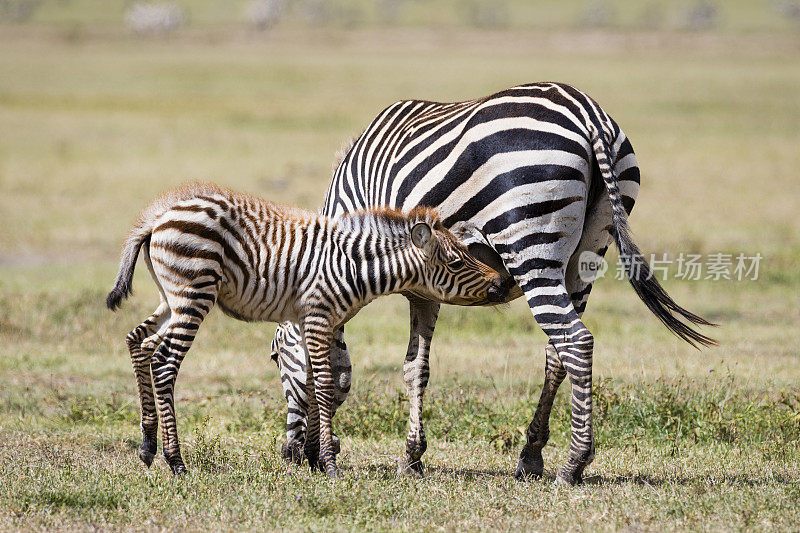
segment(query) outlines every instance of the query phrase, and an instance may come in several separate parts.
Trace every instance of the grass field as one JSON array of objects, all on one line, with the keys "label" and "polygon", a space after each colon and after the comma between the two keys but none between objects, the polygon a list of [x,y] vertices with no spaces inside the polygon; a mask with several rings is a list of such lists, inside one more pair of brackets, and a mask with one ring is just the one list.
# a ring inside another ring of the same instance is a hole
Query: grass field
[{"label": "grass field", "polygon": [[[800,226],[797,215],[800,186],[800,38],[787,33],[707,34],[544,33],[405,30],[279,29],[265,38],[191,31],[163,41],[85,33],[79,39],[47,26],[0,27],[0,441],[0,528],[379,529],[642,529],[646,530],[797,529],[800,519],[800,369],[796,337],[800,324]],[[625,283],[607,277],[597,283],[584,319],[595,335],[595,399],[598,454],[584,486],[568,489],[552,486],[553,474],[565,458],[570,429],[566,386],[557,397],[544,480],[520,484],[511,477],[542,383],[544,337],[520,301],[500,310],[444,308],[432,352],[432,378],[425,409],[428,475],[423,481],[396,477],[395,465],[403,450],[407,407],[400,372],[407,339],[407,311],[401,298],[382,299],[352,321],[347,333],[354,364],[354,394],[337,417],[343,479],[335,483],[279,459],[284,408],[278,375],[266,352],[273,325],[242,324],[212,312],[180,372],[176,411],[190,474],[175,480],[161,460],[148,471],[138,462],[138,406],[124,336],[158,301],[145,268],[137,270],[134,297],[115,315],[103,308],[123,236],[140,208],[162,189],[190,178],[209,179],[275,200],[315,208],[324,196],[334,152],[384,106],[401,97],[457,100],[481,96],[519,82],[550,79],[573,83],[595,97],[620,123],[634,144],[643,171],[641,196],[631,220],[639,245],[648,252],[763,254],[758,281],[668,281],[665,286],[681,304],[719,323],[717,349],[699,352],[677,341],[650,315]]]}]

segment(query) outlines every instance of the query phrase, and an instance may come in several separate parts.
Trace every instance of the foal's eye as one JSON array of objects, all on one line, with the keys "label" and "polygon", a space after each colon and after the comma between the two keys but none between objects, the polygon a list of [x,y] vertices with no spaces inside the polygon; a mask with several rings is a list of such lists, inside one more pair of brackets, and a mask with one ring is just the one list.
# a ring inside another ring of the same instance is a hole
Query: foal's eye
[{"label": "foal's eye", "polygon": [[464,266],[464,261],[460,259],[452,260],[449,264],[450,267],[454,269],[459,269]]}]

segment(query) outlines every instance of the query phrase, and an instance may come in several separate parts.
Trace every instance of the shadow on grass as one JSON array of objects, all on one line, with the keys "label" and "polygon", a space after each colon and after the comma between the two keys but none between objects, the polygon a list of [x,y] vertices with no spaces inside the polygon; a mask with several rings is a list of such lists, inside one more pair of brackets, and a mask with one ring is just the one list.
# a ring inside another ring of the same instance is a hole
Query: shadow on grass
[{"label": "shadow on grass", "polygon": [[361,467],[352,467],[351,470],[356,470],[361,469],[372,472],[382,478],[389,479],[400,477],[404,477],[408,479],[424,479],[434,477],[455,477],[464,478],[467,480],[474,480],[489,477],[497,477],[501,478],[513,476],[513,472],[505,470],[495,469],[485,469],[455,468],[443,466],[425,466],[425,476],[420,478],[398,474],[396,462],[395,464],[368,465]]},{"label": "shadow on grass", "polygon": [[624,475],[603,475],[599,474],[590,476],[584,479],[584,485],[602,486],[607,485],[619,485],[634,484],[640,486],[658,487],[671,485],[686,486],[714,486],[731,485],[736,486],[759,487],[782,485],[798,485],[800,481],[787,475],[778,475],[761,478],[740,474],[731,474],[720,476],[710,476],[706,474],[699,474],[694,476],[663,477],[638,474]]},{"label": "shadow on grass", "polygon": [[[701,486],[712,487],[728,485],[745,487],[788,486],[800,486],[800,481],[788,475],[771,475],[767,477],[755,477],[744,474],[731,474],[713,477],[706,474],[673,477],[636,474],[620,475],[597,474],[587,476],[581,486],[619,486],[632,484],[644,487],[681,486]],[[462,478],[469,482],[489,478],[513,479],[515,471],[502,469],[478,469],[441,466],[426,466],[424,479],[435,477],[451,477]],[[394,479],[398,477],[396,464],[385,464],[350,468],[354,471],[361,469],[377,474],[382,479]],[[546,471],[541,478],[529,478],[519,483],[539,482],[547,485],[555,482],[555,472]]]},{"label": "shadow on grass", "polygon": [[463,468],[436,466],[432,466],[430,467],[426,467],[426,475],[439,474],[449,476],[463,477],[467,479],[473,479],[487,477],[512,477],[514,471],[497,469],[483,469]]}]

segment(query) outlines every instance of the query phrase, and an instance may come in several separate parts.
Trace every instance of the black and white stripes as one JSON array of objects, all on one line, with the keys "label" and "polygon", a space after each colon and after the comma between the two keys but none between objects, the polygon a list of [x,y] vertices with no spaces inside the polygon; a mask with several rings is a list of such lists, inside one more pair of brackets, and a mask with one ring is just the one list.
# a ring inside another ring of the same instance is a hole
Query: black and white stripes
[{"label": "black and white stripes", "polygon": [[[554,394],[564,377],[569,376],[572,389],[573,428],[569,459],[559,473],[559,479],[568,483],[579,482],[594,453],[591,424],[591,377],[593,338],[581,320],[592,285],[578,274],[578,257],[587,250],[602,256],[613,239],[631,261],[644,262],[627,229],[627,218],[639,191],[639,170],[631,144],[616,123],[588,96],[567,84],[537,83],[514,87],[485,98],[461,103],[441,103],[413,100],[397,102],[381,112],[351,146],[335,170],[322,213],[336,217],[371,206],[385,205],[406,210],[417,205],[437,208],[447,228],[465,220],[479,229],[486,245],[470,249],[485,262],[510,273],[518,288],[514,295],[524,294],[535,319],[549,337],[544,389],[518,466],[517,477],[542,474],[541,450],[547,440],[549,414]],[[439,304],[413,298],[411,304],[411,334],[404,372],[411,401],[410,425],[403,470],[419,474],[426,443],[420,418],[422,394],[428,379],[428,356]],[[627,270],[632,286],[650,309],[677,335],[690,342],[708,345],[714,341],[694,331],[687,323],[708,324],[703,319],[678,306],[648,274],[646,267]],[[305,356],[296,342],[290,350],[280,341],[273,345],[273,353],[294,360],[293,366],[299,369]],[[302,423],[297,416],[287,435],[287,441],[302,440]],[[292,325],[281,325],[279,339],[286,341],[297,334]],[[296,397],[289,395],[290,407],[301,413],[302,392]],[[301,378],[283,375],[284,382]],[[345,349],[339,359],[350,360]]]},{"label": "black and white stripes", "polygon": [[310,401],[303,407],[312,413],[307,440],[317,444],[305,455],[332,476],[337,474],[331,420],[341,385],[334,381],[343,374],[336,353],[330,357],[334,331],[368,302],[380,295],[408,290],[435,300],[452,300],[465,304],[484,304],[502,299],[501,278],[495,271],[473,258],[442,224],[434,210],[421,208],[405,213],[382,209],[362,211],[335,221],[303,210],[281,206],[209,184],[194,184],[166,193],[145,209],[126,241],[116,282],[106,301],[112,311],[130,291],[136,259],[140,249],[162,298],[157,310],[126,337],[138,384],[141,405],[143,442],[139,456],[149,467],[156,452],[156,435],[160,418],[164,456],[175,474],[186,471],[180,452],[174,410],[174,388],[178,370],[205,316],[216,303],[226,314],[245,321],[291,321],[300,325],[299,340],[307,346],[310,364],[305,364],[303,385],[310,391]]}]

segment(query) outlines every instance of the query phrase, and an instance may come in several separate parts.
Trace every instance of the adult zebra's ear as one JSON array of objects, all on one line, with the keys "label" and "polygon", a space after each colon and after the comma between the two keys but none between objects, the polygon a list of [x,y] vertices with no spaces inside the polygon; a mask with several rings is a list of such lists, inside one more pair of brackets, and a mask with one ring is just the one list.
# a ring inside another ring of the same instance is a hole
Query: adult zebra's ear
[{"label": "adult zebra's ear", "polygon": [[431,240],[432,234],[432,229],[426,222],[419,222],[412,227],[411,233],[412,243],[419,248],[425,248]]}]

